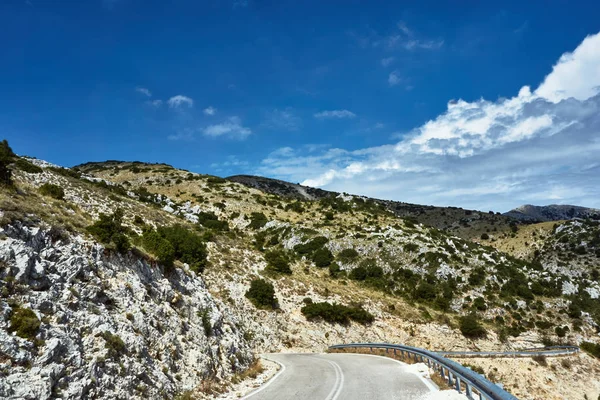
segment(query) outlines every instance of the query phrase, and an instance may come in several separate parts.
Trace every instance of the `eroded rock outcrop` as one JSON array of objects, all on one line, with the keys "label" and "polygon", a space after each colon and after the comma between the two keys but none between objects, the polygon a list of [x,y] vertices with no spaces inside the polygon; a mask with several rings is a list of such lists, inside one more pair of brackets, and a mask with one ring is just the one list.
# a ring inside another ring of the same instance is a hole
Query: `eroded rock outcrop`
[{"label": "eroded rock outcrop", "polygon": [[[0,231],[4,238],[0,243],[0,276],[2,284],[0,302],[0,398],[45,399],[55,396],[73,399],[84,398],[169,398],[180,392],[199,386],[204,379],[226,378],[249,365],[253,356],[237,317],[225,304],[211,296],[202,278],[185,268],[177,268],[167,277],[160,267],[132,252],[122,255],[107,250],[99,244],[54,230],[14,223]],[[31,309],[40,321],[40,326],[33,337],[24,338],[11,331],[11,319],[17,307]]]}]

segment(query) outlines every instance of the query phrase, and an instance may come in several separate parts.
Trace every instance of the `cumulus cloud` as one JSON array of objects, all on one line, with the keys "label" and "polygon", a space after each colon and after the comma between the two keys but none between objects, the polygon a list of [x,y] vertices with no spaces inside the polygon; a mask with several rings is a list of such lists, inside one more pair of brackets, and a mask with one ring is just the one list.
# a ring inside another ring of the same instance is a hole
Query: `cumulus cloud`
[{"label": "cumulus cloud", "polygon": [[203,110],[203,113],[206,115],[212,116],[215,115],[217,110],[211,106],[208,107]]},{"label": "cumulus cloud", "polygon": [[177,95],[168,99],[167,104],[168,104],[170,108],[177,108],[186,107],[191,108],[193,105],[193,101],[194,100],[189,97],[182,95]]},{"label": "cumulus cloud", "polygon": [[151,97],[152,95],[151,91],[149,89],[142,87],[137,87],[135,88],[136,92],[140,93],[148,97]]},{"label": "cumulus cloud", "polygon": [[224,136],[232,138],[240,139],[244,139],[252,133],[251,129],[243,126],[240,117],[234,116],[229,118],[222,123],[208,126],[202,130],[203,134],[210,137],[219,137]]},{"label": "cumulus cloud", "polygon": [[469,207],[504,211],[524,203],[573,203],[600,208],[600,90],[600,34],[587,37],[572,53],[564,54],[535,91],[525,85],[514,97],[490,101],[483,99],[469,102],[462,100],[450,101],[445,112],[402,136],[396,143],[356,150],[331,149],[309,154],[299,149],[290,148],[270,154],[257,168],[257,172],[313,186],[411,202]]},{"label": "cumulus cloud", "polygon": [[346,118],[355,118],[356,114],[348,110],[342,109],[344,110],[336,110],[322,111],[314,114],[314,117],[320,119],[330,119],[335,118],[339,119]]}]

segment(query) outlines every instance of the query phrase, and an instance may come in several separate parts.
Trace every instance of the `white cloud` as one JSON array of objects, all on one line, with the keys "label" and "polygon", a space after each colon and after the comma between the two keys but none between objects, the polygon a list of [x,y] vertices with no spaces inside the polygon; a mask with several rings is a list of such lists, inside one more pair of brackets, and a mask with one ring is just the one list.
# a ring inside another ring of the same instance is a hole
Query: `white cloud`
[{"label": "white cloud", "polygon": [[209,106],[203,110],[203,112],[205,115],[209,115],[211,116],[215,115],[217,110],[211,106]]},{"label": "white cloud", "polygon": [[177,95],[172,97],[167,101],[167,102],[170,108],[178,108],[186,106],[187,107],[192,107],[193,105],[193,99],[183,95]]},{"label": "white cloud", "polygon": [[274,109],[266,112],[265,119],[263,126],[270,129],[278,130],[297,131],[302,125],[302,121],[300,117],[298,117],[293,109],[288,107],[284,109]]},{"label": "white cloud", "polygon": [[391,72],[388,77],[388,83],[390,86],[394,86],[399,84],[402,82],[402,78],[399,76],[399,72],[397,70]]},{"label": "white cloud", "polygon": [[162,105],[163,101],[159,99],[155,99],[157,100],[150,100],[146,102],[148,104],[156,108],[158,108]]},{"label": "white cloud", "polygon": [[551,101],[556,102],[572,97],[579,100],[584,100],[600,92],[600,50],[600,34],[587,36],[574,52],[563,54],[553,69],[536,91],[536,95],[543,97]]},{"label": "white cloud", "polygon": [[136,87],[135,89],[137,92],[142,94],[148,97],[151,97],[152,95],[151,91],[149,89],[142,87]]},{"label": "white cloud", "polygon": [[320,119],[324,119],[335,118],[339,119],[346,118],[352,118],[356,117],[356,114],[348,110],[342,109],[344,110],[334,110],[322,111],[314,114],[314,117]]},{"label": "white cloud", "polygon": [[388,57],[381,59],[381,65],[384,67],[386,67],[390,65],[394,62],[395,58],[393,57]]},{"label": "white cloud", "polygon": [[216,137],[225,136],[240,139],[244,139],[252,133],[251,129],[246,127],[242,126],[240,118],[236,116],[228,118],[225,122],[219,124],[211,125],[203,129],[203,134],[210,137]]},{"label": "white cloud", "polygon": [[404,21],[399,21],[397,24],[398,29],[400,29],[404,34],[408,36],[412,36],[413,34],[412,30],[410,30]]},{"label": "white cloud", "polygon": [[525,203],[547,204],[552,202],[569,203],[600,207],[600,134],[600,34],[586,38],[574,52],[564,54],[536,91],[524,86],[514,97],[492,101],[481,99],[469,102],[464,100],[450,101],[445,112],[400,137],[397,142],[358,150],[329,149],[311,153],[291,148],[270,154],[255,172],[329,189],[424,204],[451,205],[503,211]]}]

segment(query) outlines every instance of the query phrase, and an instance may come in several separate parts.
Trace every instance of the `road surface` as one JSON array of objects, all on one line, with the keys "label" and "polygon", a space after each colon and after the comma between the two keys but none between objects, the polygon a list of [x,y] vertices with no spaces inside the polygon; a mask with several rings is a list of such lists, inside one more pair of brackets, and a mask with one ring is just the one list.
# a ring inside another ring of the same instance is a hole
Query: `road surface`
[{"label": "road surface", "polygon": [[265,358],[277,362],[283,366],[277,374],[262,386],[244,398],[250,400],[281,400],[285,399],[304,400],[369,400],[373,399],[406,400],[417,400],[425,394],[438,389],[432,383],[411,372],[407,365],[385,357],[356,354],[279,354],[267,354]]}]

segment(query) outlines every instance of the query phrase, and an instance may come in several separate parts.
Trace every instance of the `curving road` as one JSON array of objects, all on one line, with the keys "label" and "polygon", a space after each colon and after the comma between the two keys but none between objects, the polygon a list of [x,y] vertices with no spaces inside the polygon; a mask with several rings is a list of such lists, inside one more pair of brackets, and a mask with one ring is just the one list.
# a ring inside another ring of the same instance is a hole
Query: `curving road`
[{"label": "curving road", "polygon": [[282,367],[278,373],[264,385],[248,395],[243,399],[256,400],[294,399],[301,400],[360,400],[379,399],[402,400],[417,400],[427,393],[438,389],[431,382],[410,371],[407,365],[388,358],[369,355],[353,354],[279,354],[267,354],[265,358],[279,363]]}]

